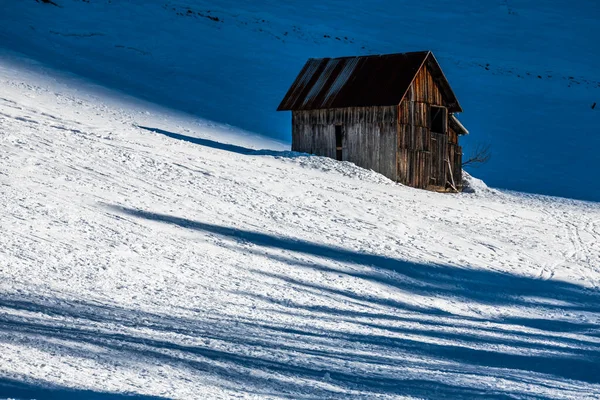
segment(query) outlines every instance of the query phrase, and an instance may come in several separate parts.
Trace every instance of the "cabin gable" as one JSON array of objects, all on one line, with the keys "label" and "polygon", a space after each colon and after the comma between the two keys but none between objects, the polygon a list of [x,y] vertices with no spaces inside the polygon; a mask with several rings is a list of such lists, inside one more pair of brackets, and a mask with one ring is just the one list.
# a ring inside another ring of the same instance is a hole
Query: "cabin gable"
[{"label": "cabin gable", "polygon": [[398,160],[397,171],[398,181],[409,186],[439,190],[445,189],[448,185],[456,187],[460,185],[462,149],[458,145],[458,137],[455,130],[449,129],[450,109],[455,109],[456,105],[455,99],[448,97],[440,79],[435,77],[430,63],[425,62],[416,75],[399,106],[398,135]]}]

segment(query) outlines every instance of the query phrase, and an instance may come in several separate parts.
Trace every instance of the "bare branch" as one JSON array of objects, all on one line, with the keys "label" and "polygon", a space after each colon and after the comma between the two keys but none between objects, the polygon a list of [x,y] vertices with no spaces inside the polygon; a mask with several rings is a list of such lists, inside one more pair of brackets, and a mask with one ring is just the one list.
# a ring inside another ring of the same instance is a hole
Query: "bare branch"
[{"label": "bare branch", "polygon": [[488,162],[491,158],[490,144],[478,144],[471,156],[466,160],[462,162],[462,167],[469,166],[477,167]]}]

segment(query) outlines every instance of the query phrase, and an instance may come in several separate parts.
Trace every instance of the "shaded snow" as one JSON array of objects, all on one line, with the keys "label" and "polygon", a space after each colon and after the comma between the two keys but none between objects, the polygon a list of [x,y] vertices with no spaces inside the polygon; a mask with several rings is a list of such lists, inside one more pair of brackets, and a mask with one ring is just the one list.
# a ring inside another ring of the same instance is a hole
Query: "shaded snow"
[{"label": "shaded snow", "polygon": [[60,70],[73,72],[104,86],[212,121],[231,125],[289,143],[291,126],[289,113],[275,113],[275,109],[307,58],[433,50],[466,112],[459,117],[472,134],[462,140],[466,155],[480,143],[490,143],[494,157],[484,169],[472,170],[493,187],[600,201],[600,187],[590,183],[596,181],[596,149],[600,147],[600,107],[592,108],[593,103],[600,104],[600,77],[596,74],[600,61],[598,47],[600,9],[594,1],[567,2],[563,0],[548,0],[541,3],[532,0],[406,1],[352,1],[333,0],[251,1],[165,0],[161,1],[59,0],[60,8],[30,0],[0,2],[0,46],[21,52]]}]

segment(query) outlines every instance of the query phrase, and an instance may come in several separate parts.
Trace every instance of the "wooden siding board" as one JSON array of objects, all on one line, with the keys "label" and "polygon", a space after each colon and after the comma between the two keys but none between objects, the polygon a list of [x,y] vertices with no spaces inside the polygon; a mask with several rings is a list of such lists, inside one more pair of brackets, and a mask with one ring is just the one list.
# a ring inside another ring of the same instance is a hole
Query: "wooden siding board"
[{"label": "wooden siding board", "polygon": [[400,149],[398,152],[398,181],[406,185],[426,189],[429,185],[429,171],[431,168],[431,155],[429,152],[406,149]]},{"label": "wooden siding board", "polygon": [[409,93],[414,93],[408,100],[443,106],[447,106],[450,104],[444,104],[442,93],[438,83],[433,78],[429,70],[426,66],[421,69],[414,79],[413,83],[409,89]]},{"label": "wooden siding board", "polygon": [[397,159],[396,143],[397,137],[396,133],[397,131],[397,126],[396,122],[387,122],[382,125],[382,138],[380,142],[380,169],[383,175],[391,179],[396,179]]},{"label": "wooden siding board", "polygon": [[449,140],[448,138],[449,143],[454,144],[458,144],[458,135],[456,131],[449,125],[448,128]]}]

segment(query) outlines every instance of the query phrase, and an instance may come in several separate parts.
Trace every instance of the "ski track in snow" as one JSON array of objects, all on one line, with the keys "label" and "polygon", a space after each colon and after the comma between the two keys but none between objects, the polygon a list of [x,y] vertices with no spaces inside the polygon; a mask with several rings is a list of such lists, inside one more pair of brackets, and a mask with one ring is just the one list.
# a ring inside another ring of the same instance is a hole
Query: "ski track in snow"
[{"label": "ski track in snow", "polygon": [[479,184],[475,193],[448,195],[407,188],[348,163],[283,151],[283,147],[213,124],[87,86],[73,77],[56,76],[33,63],[28,70],[14,70],[6,54],[0,68],[0,341],[0,395],[26,397],[136,394],[161,398],[594,398],[600,397],[599,354],[600,209],[598,204],[494,190]]}]

